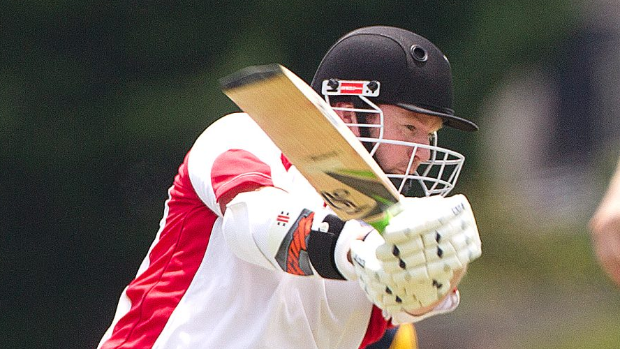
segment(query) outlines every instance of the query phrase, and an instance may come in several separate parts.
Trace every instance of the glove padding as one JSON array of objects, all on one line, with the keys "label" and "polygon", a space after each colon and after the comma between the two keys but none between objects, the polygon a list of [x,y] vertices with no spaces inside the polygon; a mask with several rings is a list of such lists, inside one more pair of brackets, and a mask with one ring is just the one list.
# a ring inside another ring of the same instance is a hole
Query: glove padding
[{"label": "glove padding", "polygon": [[455,271],[461,269],[481,255],[481,244],[472,210],[465,196],[457,195],[449,198],[438,197],[420,198],[402,198],[402,211],[393,217],[381,236],[376,232],[371,234],[363,241],[354,241],[351,246],[351,255],[360,284],[371,301],[390,315],[403,311],[411,313],[417,309],[433,304],[450,292],[455,285],[450,285]]}]

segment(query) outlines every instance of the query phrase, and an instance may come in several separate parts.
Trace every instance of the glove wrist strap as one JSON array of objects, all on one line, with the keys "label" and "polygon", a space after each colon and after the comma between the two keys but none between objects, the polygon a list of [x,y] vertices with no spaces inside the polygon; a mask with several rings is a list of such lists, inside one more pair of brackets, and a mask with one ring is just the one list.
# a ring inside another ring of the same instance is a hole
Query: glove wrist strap
[{"label": "glove wrist strap", "polygon": [[344,280],[346,279],[340,272],[336,264],[335,254],[337,242],[344,225],[343,221],[333,215],[327,215],[317,229],[313,229],[310,233],[307,250],[311,264],[315,271],[322,277],[328,279],[333,279]]}]

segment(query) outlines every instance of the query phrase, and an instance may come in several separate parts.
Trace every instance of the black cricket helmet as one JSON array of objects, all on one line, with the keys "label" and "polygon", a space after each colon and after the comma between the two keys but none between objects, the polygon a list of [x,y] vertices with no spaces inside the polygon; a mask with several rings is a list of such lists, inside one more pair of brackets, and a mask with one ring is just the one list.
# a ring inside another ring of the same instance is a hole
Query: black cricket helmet
[{"label": "black cricket helmet", "polygon": [[424,37],[404,29],[385,26],[372,26],[355,30],[340,38],[328,51],[319,65],[311,85],[316,92],[322,94],[322,82],[329,79],[342,80],[378,81],[382,89],[375,100],[379,103],[392,104],[416,112],[441,117],[446,126],[465,131],[476,131],[479,127],[471,121],[454,115],[452,78],[450,64],[445,55],[432,43]]},{"label": "black cricket helmet", "polygon": [[[474,131],[479,128],[472,122],[454,115],[451,71],[449,62],[442,52],[428,40],[407,30],[382,25],[354,30],[337,41],[326,54],[319,66],[312,82],[313,89],[324,97],[334,110],[356,112],[355,122],[347,125],[358,130],[358,138],[376,160],[380,151],[383,155],[396,151],[409,157],[404,169],[404,162],[384,170],[401,194],[408,196],[448,195],[456,183],[465,159],[463,155],[455,151],[437,146],[437,132],[433,133],[427,142],[422,143],[404,139],[395,139],[385,135],[385,116],[379,104],[390,104],[415,112],[441,118],[444,125],[466,131]],[[373,115],[373,122],[368,122],[367,115]],[[351,103],[339,104],[338,101]]]}]

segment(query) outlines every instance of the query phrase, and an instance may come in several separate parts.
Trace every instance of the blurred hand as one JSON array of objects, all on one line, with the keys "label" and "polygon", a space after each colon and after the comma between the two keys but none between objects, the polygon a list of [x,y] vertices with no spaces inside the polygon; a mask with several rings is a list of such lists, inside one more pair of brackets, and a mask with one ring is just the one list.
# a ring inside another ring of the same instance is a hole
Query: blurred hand
[{"label": "blurred hand", "polygon": [[619,287],[620,285],[620,199],[611,197],[603,201],[591,219],[589,225],[595,253],[600,264],[604,270]]}]

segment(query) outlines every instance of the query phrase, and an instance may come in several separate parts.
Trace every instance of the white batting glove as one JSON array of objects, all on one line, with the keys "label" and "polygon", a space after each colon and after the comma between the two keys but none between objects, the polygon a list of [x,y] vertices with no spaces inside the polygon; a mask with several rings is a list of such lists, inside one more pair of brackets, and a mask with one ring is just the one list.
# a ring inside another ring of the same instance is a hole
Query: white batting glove
[{"label": "white batting glove", "polygon": [[383,237],[372,237],[363,242],[357,242],[351,245],[351,252],[360,283],[371,301],[388,313],[393,314],[403,311],[410,312],[437,302],[452,290],[451,280],[454,275],[454,271],[462,269],[469,263],[481,255],[481,244],[474,217],[467,199],[462,194],[447,198],[438,197],[420,198],[404,198],[401,203],[402,211],[390,221],[383,233]]},{"label": "white batting glove", "polygon": [[360,285],[366,294],[369,300],[380,308],[385,309],[387,305],[395,302],[396,300],[391,293],[391,288],[395,285],[390,275],[388,275],[383,267],[383,263],[377,259],[376,252],[379,247],[385,244],[384,240],[376,230],[372,230],[363,240],[356,240],[351,243],[350,248],[352,262]]},{"label": "white batting glove", "polygon": [[450,273],[445,277],[430,278],[427,272],[419,272],[425,268],[422,266],[410,271],[415,277],[404,280],[402,269],[390,267],[386,268],[386,264],[377,258],[378,250],[386,248],[387,244],[381,235],[374,230],[363,241],[359,240],[351,242],[351,256],[359,284],[366,294],[369,300],[390,315],[405,311],[411,312],[435,302],[450,291]]},{"label": "white batting glove", "polygon": [[421,306],[427,306],[437,301],[450,292],[453,287],[450,283],[455,271],[463,268],[481,255],[481,243],[474,216],[467,198],[463,195],[456,195],[451,197],[405,198],[401,201],[402,211],[390,221],[383,234],[386,243],[377,249],[377,258],[383,262],[384,270],[391,275],[396,285],[395,293],[402,297],[416,298]]}]

